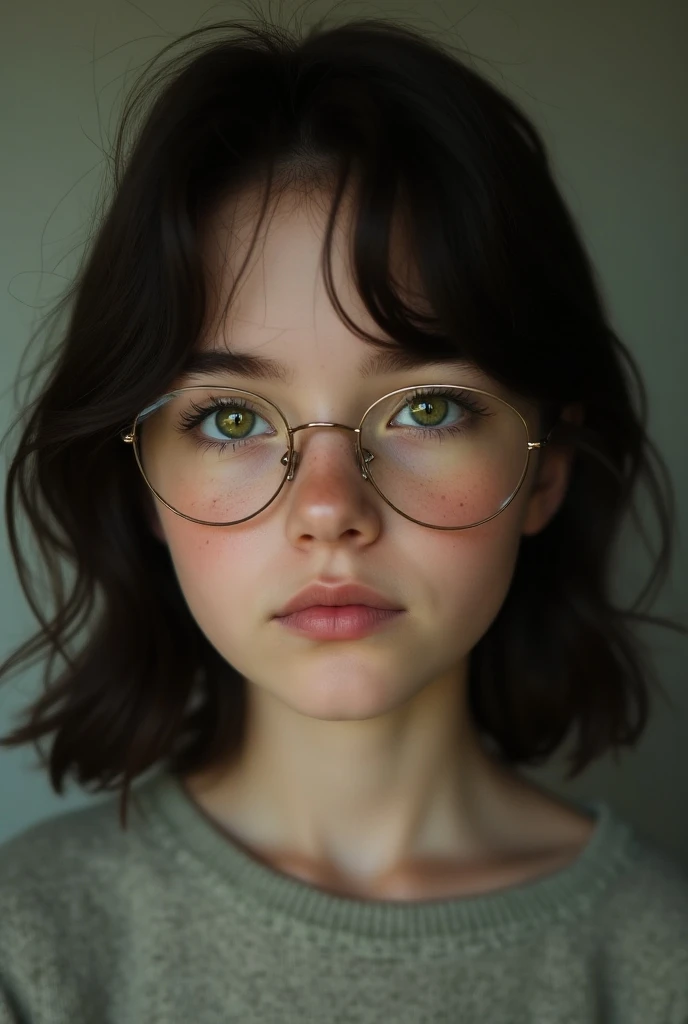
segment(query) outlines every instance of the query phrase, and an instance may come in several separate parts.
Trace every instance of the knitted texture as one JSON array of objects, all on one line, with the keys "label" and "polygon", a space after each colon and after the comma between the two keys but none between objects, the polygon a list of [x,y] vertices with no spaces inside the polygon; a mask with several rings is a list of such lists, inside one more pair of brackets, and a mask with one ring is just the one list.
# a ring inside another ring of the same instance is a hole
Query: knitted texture
[{"label": "knitted texture", "polygon": [[576,861],[555,873],[521,885],[475,896],[429,901],[367,901],[334,895],[274,870],[252,856],[213,824],[170,773],[161,770],[132,790],[127,831],[120,829],[116,796],[38,823],[0,845],[0,1024],[318,1024],[584,1024],[688,1024],[688,872],[600,800],[585,807],[597,816],[596,829]]}]

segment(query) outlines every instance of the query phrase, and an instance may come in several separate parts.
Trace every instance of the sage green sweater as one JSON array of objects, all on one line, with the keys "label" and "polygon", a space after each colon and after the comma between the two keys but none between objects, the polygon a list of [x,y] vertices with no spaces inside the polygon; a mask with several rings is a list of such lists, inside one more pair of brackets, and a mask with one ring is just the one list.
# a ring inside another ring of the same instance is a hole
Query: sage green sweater
[{"label": "sage green sweater", "polygon": [[0,1021],[4,1024],[422,1024],[580,1024],[686,1024],[688,1020],[688,873],[601,800],[585,806],[597,816],[597,828],[577,861],[562,870],[524,885],[476,896],[420,902],[365,901],[330,894],[267,867],[231,841],[204,815],[173,776],[160,770],[134,788],[128,831],[120,830],[116,795],[34,825],[0,846]]}]

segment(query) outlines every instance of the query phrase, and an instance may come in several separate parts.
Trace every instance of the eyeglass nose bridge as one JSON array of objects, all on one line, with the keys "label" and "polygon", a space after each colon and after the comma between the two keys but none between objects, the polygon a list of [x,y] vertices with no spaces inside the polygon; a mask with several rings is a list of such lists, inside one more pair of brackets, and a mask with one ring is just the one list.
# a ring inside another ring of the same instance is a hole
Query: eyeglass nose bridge
[{"label": "eyeglass nose bridge", "polygon": [[289,467],[286,479],[289,481],[293,480],[297,468],[300,462],[301,454],[295,447],[293,441],[294,434],[298,431],[308,428],[317,427],[327,427],[355,433],[356,439],[355,447],[357,464],[364,480],[368,480],[366,469],[367,465],[375,458],[374,454],[369,451],[361,449],[360,442],[360,427],[353,427],[333,422],[322,422],[318,421],[299,425],[293,428],[289,428],[290,448],[280,460],[282,465]]}]

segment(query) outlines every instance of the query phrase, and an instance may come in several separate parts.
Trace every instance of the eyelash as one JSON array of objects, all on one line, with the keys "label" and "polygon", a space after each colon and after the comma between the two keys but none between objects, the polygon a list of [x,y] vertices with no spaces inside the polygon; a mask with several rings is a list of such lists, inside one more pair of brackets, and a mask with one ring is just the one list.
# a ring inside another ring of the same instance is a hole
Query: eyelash
[{"label": "eyelash", "polygon": [[[253,411],[251,404],[243,398],[219,398],[203,407],[192,401],[191,406],[195,413],[185,412],[180,416],[180,430],[185,433],[192,430],[212,413],[222,408],[228,407],[237,408],[243,408]],[[256,439],[250,438],[231,440],[220,442],[214,439],[204,438],[194,438],[200,450],[215,449],[220,455],[229,445],[236,449]]]},{"label": "eyelash", "polygon": [[[254,411],[249,402],[242,398],[219,398],[203,407],[192,401],[191,406],[194,412],[185,412],[180,417],[180,431],[184,433],[189,432],[215,411],[223,407],[244,408]],[[448,391],[440,387],[436,388],[419,389],[406,400],[405,404],[412,403],[418,399],[431,396],[439,397],[458,404],[477,417],[490,415],[488,408],[480,405],[477,399],[469,397],[468,393]],[[201,438],[195,440],[200,450],[215,449],[220,455],[230,444],[235,449],[251,442],[254,438],[239,439],[222,442],[213,439]],[[396,429],[422,430],[425,435],[440,438],[465,432],[468,427],[454,424],[444,427],[401,427]],[[398,415],[406,406],[402,406],[394,415]]]}]

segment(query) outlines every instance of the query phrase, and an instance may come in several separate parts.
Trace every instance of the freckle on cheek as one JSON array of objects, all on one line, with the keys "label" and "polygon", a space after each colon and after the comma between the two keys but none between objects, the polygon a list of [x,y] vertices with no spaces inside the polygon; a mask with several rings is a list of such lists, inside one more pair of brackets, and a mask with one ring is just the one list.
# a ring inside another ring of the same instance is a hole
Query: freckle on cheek
[{"label": "freckle on cheek", "polygon": [[470,479],[459,473],[449,487],[445,485],[445,492],[439,493],[432,488],[421,490],[417,496],[415,514],[420,519],[426,517],[430,522],[437,517],[438,504],[442,509],[440,520],[449,519],[453,516],[462,522],[464,518],[463,513],[457,515],[458,510],[468,509],[468,514],[475,513],[479,518],[487,508],[496,509],[505,496],[499,482],[494,479],[494,475],[477,466],[471,470]]}]

